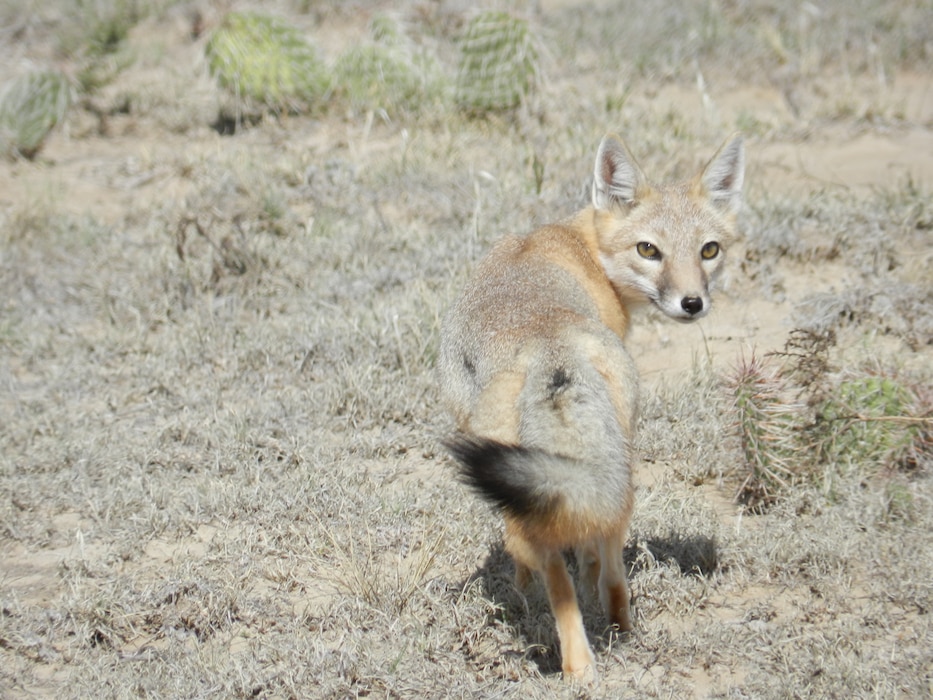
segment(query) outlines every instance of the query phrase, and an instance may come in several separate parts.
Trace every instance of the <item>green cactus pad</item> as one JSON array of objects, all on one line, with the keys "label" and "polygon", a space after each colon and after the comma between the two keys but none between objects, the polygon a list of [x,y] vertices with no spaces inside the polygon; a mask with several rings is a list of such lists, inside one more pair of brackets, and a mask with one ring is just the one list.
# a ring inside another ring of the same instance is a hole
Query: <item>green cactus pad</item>
[{"label": "green cactus pad", "polygon": [[478,15],[470,22],[460,43],[461,54],[456,89],[456,101],[463,109],[480,112],[508,110],[517,107],[533,89],[538,75],[538,56],[526,21],[503,12],[487,11]]},{"label": "green cactus pad", "polygon": [[231,13],[214,33],[206,47],[206,54],[210,70],[220,84],[242,100],[263,105],[277,111],[301,111],[311,106],[325,95],[329,88],[329,78],[314,49],[296,29],[273,17],[254,13]]},{"label": "green cactus pad", "polygon": [[844,381],[838,386],[832,397],[820,407],[819,416],[829,429],[823,443],[824,459],[835,461],[844,458],[866,459],[881,462],[896,456],[909,447],[916,434],[916,427],[907,422],[898,419],[907,415],[910,395],[906,388],[889,377],[875,376],[863,376]]},{"label": "green cactus pad", "polygon": [[402,110],[415,111],[440,97],[443,88],[440,68],[434,60],[414,47],[397,21],[389,15],[377,14],[372,20],[370,30],[372,41],[349,48],[338,59],[334,67],[336,90],[356,108],[371,109],[384,109],[390,113]]},{"label": "green cactus pad", "polygon": [[339,57],[334,69],[337,82],[352,103],[387,108],[395,106],[405,106],[416,102],[420,92],[421,82],[412,66],[398,50],[378,45],[353,47]]}]

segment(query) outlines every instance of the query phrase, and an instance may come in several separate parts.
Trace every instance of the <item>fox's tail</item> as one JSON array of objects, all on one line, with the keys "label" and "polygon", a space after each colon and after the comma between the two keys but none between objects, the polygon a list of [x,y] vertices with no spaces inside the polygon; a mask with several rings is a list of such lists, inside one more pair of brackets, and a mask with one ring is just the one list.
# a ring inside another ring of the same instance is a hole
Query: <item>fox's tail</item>
[{"label": "fox's tail", "polygon": [[[517,518],[532,517],[543,514],[553,508],[559,495],[552,490],[542,488],[540,473],[547,462],[562,462],[566,460],[538,449],[507,445],[493,440],[478,438],[460,434],[445,441],[444,445],[458,462],[460,477],[462,481],[503,512]],[[552,464],[558,468],[562,465]]]},{"label": "fox's tail", "polygon": [[458,434],[443,443],[458,462],[460,479],[505,514],[519,520],[541,522],[555,518],[558,514],[585,527],[585,522],[594,519],[601,521],[624,507],[631,491],[629,466],[621,459],[614,465],[588,463],[584,460],[552,453],[540,448],[508,445],[489,439]]}]

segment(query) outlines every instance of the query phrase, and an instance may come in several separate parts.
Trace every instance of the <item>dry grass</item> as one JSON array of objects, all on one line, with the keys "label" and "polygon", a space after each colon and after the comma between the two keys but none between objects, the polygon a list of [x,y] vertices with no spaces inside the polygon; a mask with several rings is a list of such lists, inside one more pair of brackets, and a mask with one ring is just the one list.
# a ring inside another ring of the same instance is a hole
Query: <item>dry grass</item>
[{"label": "dry grass", "polygon": [[[593,692],[561,683],[554,627],[540,586],[521,596],[513,587],[495,516],[457,484],[436,439],[447,432],[432,374],[440,318],[474,263],[497,237],[574,210],[585,188],[594,146],[607,128],[623,132],[648,172],[670,175],[691,171],[728,130],[754,126],[748,150],[835,134],[929,132],[930,121],[909,122],[887,92],[897,75],[929,65],[933,23],[928,3],[843,3],[819,7],[697,2],[653,14],[634,5],[543,10],[526,16],[543,49],[535,97],[510,115],[471,119],[443,100],[396,114],[338,102],[321,114],[267,119],[227,137],[210,128],[224,101],[202,61],[206,35],[191,38],[194,3],[150,3],[121,41],[135,60],[95,93],[93,109],[75,109],[34,162],[0,163],[0,648],[0,697],[757,697],[924,697],[933,692],[933,499],[928,462],[904,468],[853,455],[775,493],[763,514],[750,513],[731,499],[744,477],[712,319],[710,341],[677,354],[683,373],[644,385],[636,516],[626,553],[635,595],[636,633],[622,640],[605,628],[592,602],[586,614],[603,680]],[[746,227],[749,240],[712,317],[737,319],[746,299],[774,302],[773,322],[837,333],[832,365],[902,380],[916,397],[915,415],[929,409],[930,377],[929,182],[887,182],[873,194],[824,187],[804,196],[781,193],[778,171],[752,159]],[[283,3],[268,6],[314,36],[331,66],[383,7],[368,3]],[[1,24],[20,29],[0,36],[0,64],[57,56],[67,10],[0,2]],[[415,56],[436,51],[442,69],[455,70],[454,40],[472,15],[456,3],[398,9]],[[786,111],[751,103],[732,109],[720,97],[765,74]],[[740,357],[741,342],[730,340],[726,360]],[[653,316],[636,320],[650,335]]]}]

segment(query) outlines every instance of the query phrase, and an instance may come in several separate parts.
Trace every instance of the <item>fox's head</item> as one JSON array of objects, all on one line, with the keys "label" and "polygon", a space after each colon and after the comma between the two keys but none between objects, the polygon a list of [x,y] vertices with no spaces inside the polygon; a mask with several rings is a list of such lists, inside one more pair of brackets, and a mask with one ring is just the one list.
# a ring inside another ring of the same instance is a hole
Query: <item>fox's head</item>
[{"label": "fox's head", "polygon": [[744,171],[744,150],[741,136],[736,135],[726,142],[705,168],[687,182],[665,186],[651,185],[622,141],[612,134],[601,141],[596,160],[592,197],[601,263],[619,296],[626,301],[651,301],[668,316],[684,323],[703,317],[710,308],[710,284],[721,270],[727,249],[736,236],[736,217],[740,203]]}]

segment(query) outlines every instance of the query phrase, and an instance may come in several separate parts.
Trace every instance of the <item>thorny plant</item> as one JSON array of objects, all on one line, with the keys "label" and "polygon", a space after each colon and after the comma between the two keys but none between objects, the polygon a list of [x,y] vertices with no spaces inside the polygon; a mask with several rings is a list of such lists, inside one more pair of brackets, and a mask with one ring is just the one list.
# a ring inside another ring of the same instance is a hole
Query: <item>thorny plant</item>
[{"label": "thorny plant", "polygon": [[931,404],[920,383],[881,368],[836,372],[829,361],[829,351],[836,344],[834,331],[793,330],[782,351],[763,356],[742,357],[726,383],[731,393],[736,427],[745,463],[744,476],[735,498],[756,512],[765,509],[799,481],[819,479],[843,470],[860,469],[870,475],[882,468],[916,469],[929,464],[933,453]]}]

